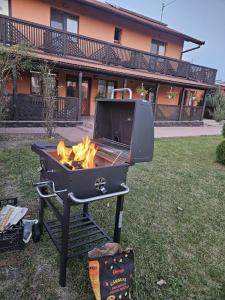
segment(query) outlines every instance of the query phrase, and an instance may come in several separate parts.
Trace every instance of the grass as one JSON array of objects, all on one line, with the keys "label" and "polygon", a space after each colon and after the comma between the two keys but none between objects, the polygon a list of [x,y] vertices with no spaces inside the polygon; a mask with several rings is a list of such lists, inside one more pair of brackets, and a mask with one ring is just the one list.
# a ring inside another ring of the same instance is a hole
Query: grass
[{"label": "grass", "polygon": [[[224,274],[225,266],[224,254],[225,244],[224,232],[225,224],[225,168],[215,162],[215,153],[216,145],[221,141],[221,137],[201,137],[195,138],[156,140],[154,162],[137,165],[129,169],[128,184],[131,190],[126,199],[122,238],[123,244],[134,247],[136,255],[136,278],[139,300],[162,299],[225,299],[225,278]],[[66,299],[93,300],[87,273],[87,260],[86,256],[69,260],[67,288],[63,289],[58,287],[58,255],[46,233],[39,244],[30,243],[24,251],[0,256],[0,299]],[[12,181],[16,184],[25,205],[29,207],[30,217],[36,216],[38,207],[37,196],[31,184],[38,179],[38,157],[30,151],[30,147],[24,145],[13,149],[0,151],[0,177],[4,183],[5,194],[10,194],[12,187],[5,189]],[[92,210],[96,215],[98,221],[112,234],[115,200],[109,200],[107,207],[104,203],[92,205]],[[163,278],[167,283],[159,287],[156,282]]]}]

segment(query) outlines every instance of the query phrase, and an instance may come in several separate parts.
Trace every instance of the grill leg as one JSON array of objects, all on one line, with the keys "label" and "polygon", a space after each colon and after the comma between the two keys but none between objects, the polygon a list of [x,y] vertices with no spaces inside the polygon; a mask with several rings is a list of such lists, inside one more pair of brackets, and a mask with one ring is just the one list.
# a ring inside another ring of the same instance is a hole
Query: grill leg
[{"label": "grill leg", "polygon": [[64,212],[63,213],[62,232],[62,242],[60,254],[60,275],[59,282],[60,286],[65,287],[66,285],[66,272],[68,256],[68,248],[69,232],[70,206],[70,202],[69,200],[67,201],[63,201]]},{"label": "grill leg", "polygon": [[87,215],[88,211],[88,204],[87,203],[83,205],[83,215],[84,217],[86,213]]},{"label": "grill leg", "polygon": [[[39,224],[40,234],[44,233],[43,232],[43,228],[44,214],[44,209],[46,205],[45,200],[41,197],[39,197]],[[43,194],[44,193],[46,192],[44,188],[42,190]]]},{"label": "grill leg", "polygon": [[121,235],[122,224],[123,212],[124,200],[124,196],[118,196],[117,200],[116,213],[115,221],[114,238],[114,242],[119,243],[120,243]]}]

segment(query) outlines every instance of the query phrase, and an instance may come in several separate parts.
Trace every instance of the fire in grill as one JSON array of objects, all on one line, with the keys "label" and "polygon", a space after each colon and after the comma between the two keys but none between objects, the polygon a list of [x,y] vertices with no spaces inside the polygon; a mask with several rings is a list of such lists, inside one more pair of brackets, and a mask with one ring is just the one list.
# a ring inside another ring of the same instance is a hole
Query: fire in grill
[{"label": "fire in grill", "polygon": [[[57,145],[36,144],[32,145],[32,150],[40,156],[41,169],[40,174],[40,182],[35,185],[40,197],[40,217],[39,219],[41,232],[44,225],[60,253],[61,257],[60,280],[60,285],[65,286],[66,278],[66,266],[68,255],[73,256],[86,252],[93,248],[93,241],[99,241],[101,244],[112,240],[94,221],[89,212],[88,206],[90,202],[98,201],[117,196],[117,204],[115,220],[114,241],[119,242],[121,233],[123,210],[124,195],[128,193],[129,189],[126,184],[126,179],[129,166],[141,162],[151,161],[153,156],[154,140],[153,115],[150,102],[139,100],[125,100],[104,99],[97,101],[93,141],[86,137],[81,142],[74,145],[67,145],[62,141]],[[70,237],[70,229],[72,220],[70,214],[70,206],[74,204],[83,204],[83,222],[79,216],[81,221],[80,230],[86,233],[78,243],[76,239]],[[53,212],[57,220],[46,221],[44,218],[44,203],[47,203],[49,207]],[[94,224],[99,235],[95,239],[85,227],[87,219],[89,223]],[[58,199],[63,205],[64,210],[62,215],[56,208],[53,201],[54,198]],[[57,223],[58,231],[54,230]]]}]

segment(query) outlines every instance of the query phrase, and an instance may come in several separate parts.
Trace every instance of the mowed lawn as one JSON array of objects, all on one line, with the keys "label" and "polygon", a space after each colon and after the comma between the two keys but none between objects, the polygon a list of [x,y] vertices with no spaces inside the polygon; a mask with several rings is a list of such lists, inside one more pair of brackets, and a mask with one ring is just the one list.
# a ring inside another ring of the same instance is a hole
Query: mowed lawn
[{"label": "mowed lawn", "polygon": [[[201,137],[179,139],[157,140],[155,144],[155,154],[153,163],[138,164],[130,169],[128,179],[130,191],[126,198],[122,238],[123,245],[133,247],[136,255],[136,289],[139,297],[134,298],[139,300],[162,299],[211,299],[216,300],[225,298],[225,167],[216,163],[215,151],[217,144],[221,141],[221,137]],[[23,252],[0,255],[0,299],[44,299],[89,300],[94,299],[90,287],[87,271],[87,257],[76,258],[69,261],[67,287],[63,289],[58,287],[58,254],[45,232],[41,242],[37,244],[30,243]],[[30,217],[37,216],[38,203],[36,194],[32,185],[38,178],[38,157],[32,153],[29,146],[22,145],[10,150],[4,150],[0,152],[0,171],[2,195],[14,195],[16,186],[23,204],[29,208]],[[112,235],[114,218],[115,200],[111,199],[104,202],[92,205],[91,209],[100,224]],[[162,278],[167,284],[160,286],[156,284]]]}]

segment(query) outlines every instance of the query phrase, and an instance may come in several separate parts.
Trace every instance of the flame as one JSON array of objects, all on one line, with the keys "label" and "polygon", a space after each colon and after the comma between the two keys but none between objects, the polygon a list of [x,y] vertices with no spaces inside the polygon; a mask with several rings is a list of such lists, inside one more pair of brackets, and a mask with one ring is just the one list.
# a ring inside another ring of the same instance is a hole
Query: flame
[{"label": "flame", "polygon": [[73,171],[77,168],[81,168],[81,167],[85,169],[90,168],[94,168],[95,164],[94,160],[97,150],[95,144],[90,142],[92,141],[90,139],[87,135],[87,137],[83,138],[82,142],[69,148],[65,146],[65,144],[63,140],[60,141],[57,146],[57,153],[60,158],[59,162],[62,164],[71,166]]}]

